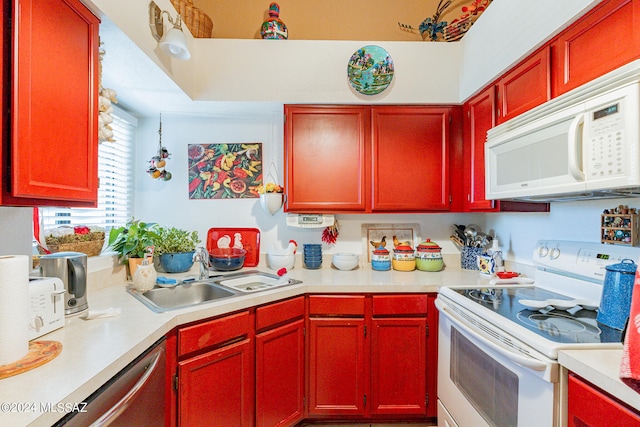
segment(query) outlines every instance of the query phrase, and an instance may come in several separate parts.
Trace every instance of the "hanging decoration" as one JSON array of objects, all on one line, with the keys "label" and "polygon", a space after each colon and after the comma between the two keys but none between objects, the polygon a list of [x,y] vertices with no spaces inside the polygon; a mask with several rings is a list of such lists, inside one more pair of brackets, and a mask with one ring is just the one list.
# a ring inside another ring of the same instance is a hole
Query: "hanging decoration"
[{"label": "hanging decoration", "polygon": [[334,245],[336,242],[339,235],[339,224],[337,220],[335,220],[334,224],[325,228],[322,233],[322,237],[321,238],[324,243],[328,245]]},{"label": "hanging decoration", "polygon": [[417,30],[410,25],[397,23],[402,30],[414,33],[419,32],[423,40],[436,41],[445,41],[450,42],[459,40],[468,31],[472,25],[486,9],[493,0],[474,0],[467,6],[461,7],[462,15],[458,18],[450,22],[440,20],[442,13],[452,4],[452,0],[440,0],[433,16],[427,18],[421,22]]},{"label": "hanging decoration", "polygon": [[172,174],[166,169],[166,161],[170,156],[170,154],[166,148],[162,144],[162,126],[161,113],[160,115],[159,132],[158,130],[159,137],[158,150],[156,155],[152,157],[149,163],[150,165],[147,172],[153,179],[162,179],[160,180],[168,181],[172,178]]},{"label": "hanging decoration", "polygon": [[117,103],[117,94],[115,90],[108,88],[104,88],[102,85],[102,61],[105,54],[105,50],[101,48],[99,52],[99,85],[98,108],[98,139],[99,143],[106,142],[115,142],[113,130],[110,124],[114,121],[111,115],[113,111],[112,103]]},{"label": "hanging decoration", "polygon": [[284,201],[284,188],[282,185],[276,184],[277,180],[277,170],[274,162],[272,161],[269,168],[267,178],[272,180],[263,185],[258,186],[257,190],[260,196],[260,204],[265,211],[271,215],[275,215],[282,208]]}]

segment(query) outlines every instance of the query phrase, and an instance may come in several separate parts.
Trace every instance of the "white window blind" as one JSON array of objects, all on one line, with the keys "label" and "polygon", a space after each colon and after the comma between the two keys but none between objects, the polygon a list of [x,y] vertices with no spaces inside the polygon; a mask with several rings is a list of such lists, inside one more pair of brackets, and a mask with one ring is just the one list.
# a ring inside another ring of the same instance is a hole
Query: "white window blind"
[{"label": "white window blind", "polygon": [[114,106],[113,121],[111,125],[113,129],[115,142],[104,142],[99,145],[98,175],[99,179],[98,198],[98,208],[41,208],[40,212],[43,230],[47,230],[62,225],[76,225],[99,226],[108,231],[111,227],[124,225],[133,215],[134,151],[137,126],[137,119],[124,111]]}]

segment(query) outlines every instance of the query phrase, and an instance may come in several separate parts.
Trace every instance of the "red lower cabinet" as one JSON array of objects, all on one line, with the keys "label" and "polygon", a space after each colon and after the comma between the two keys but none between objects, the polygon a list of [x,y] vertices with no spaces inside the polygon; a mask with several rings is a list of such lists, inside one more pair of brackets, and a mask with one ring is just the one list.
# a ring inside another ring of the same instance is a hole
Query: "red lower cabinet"
[{"label": "red lower cabinet", "polygon": [[255,338],[256,358],[256,427],[275,427],[294,426],[304,418],[305,355],[304,350],[304,296],[256,308],[256,324],[259,331]]},{"label": "red lower cabinet", "polygon": [[[436,361],[427,357],[436,351],[434,341],[429,338],[429,320],[437,318],[435,310],[428,317],[431,297],[425,294],[406,295],[309,295],[308,373],[308,395],[309,401],[308,412],[309,418],[367,420],[420,420],[435,417]],[[429,399],[429,393],[435,394]]]},{"label": "red lower cabinet", "polygon": [[341,318],[324,317],[309,319],[309,416],[341,415],[361,416],[365,414],[366,387],[365,366],[365,327],[363,318]]},{"label": "red lower cabinet", "polygon": [[373,318],[371,357],[371,415],[377,415],[426,414],[427,397],[426,384],[427,379],[426,374],[426,317],[416,318]]},{"label": "red lower cabinet", "polygon": [[253,353],[251,340],[246,339],[236,343],[220,348],[181,362],[178,366],[179,390],[179,426],[183,427],[192,426],[253,426],[254,394],[253,365]]},{"label": "red lower cabinet", "polygon": [[570,427],[599,427],[603,426],[628,427],[636,427],[640,425],[640,413],[626,406],[607,394],[597,389],[572,373],[569,373],[568,398],[568,420],[567,425]]},{"label": "red lower cabinet", "polygon": [[218,426],[229,426],[250,427],[254,426],[255,391],[253,325],[253,316],[249,310],[178,328],[177,335],[177,379],[174,383],[177,387],[178,426],[183,427]]}]

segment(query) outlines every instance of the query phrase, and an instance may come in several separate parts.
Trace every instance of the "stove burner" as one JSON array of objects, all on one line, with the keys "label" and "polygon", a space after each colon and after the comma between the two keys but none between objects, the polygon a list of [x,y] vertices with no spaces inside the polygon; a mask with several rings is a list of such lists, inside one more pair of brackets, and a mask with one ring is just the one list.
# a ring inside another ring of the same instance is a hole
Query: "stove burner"
[{"label": "stove burner", "polygon": [[485,289],[474,289],[468,291],[468,296],[472,299],[481,302],[493,302],[498,301],[502,299],[502,289],[489,288]]},{"label": "stove burner", "polygon": [[530,312],[526,310],[518,313],[518,318],[521,322],[535,327],[542,332],[552,336],[557,336],[564,335],[573,337],[583,333],[586,331],[591,334],[600,335],[601,331],[597,326],[590,325],[575,319],[567,315],[558,313],[545,313],[547,314],[538,313],[526,314]]}]

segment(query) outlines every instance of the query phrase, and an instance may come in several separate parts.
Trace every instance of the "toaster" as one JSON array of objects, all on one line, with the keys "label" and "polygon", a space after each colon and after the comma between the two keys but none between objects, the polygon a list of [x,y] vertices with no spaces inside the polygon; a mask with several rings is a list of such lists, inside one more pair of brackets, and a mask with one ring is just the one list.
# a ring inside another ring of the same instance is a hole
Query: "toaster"
[{"label": "toaster", "polygon": [[56,277],[40,277],[29,279],[29,303],[30,307],[28,331],[30,341],[64,326],[65,320],[64,298],[65,290],[62,280]]}]

